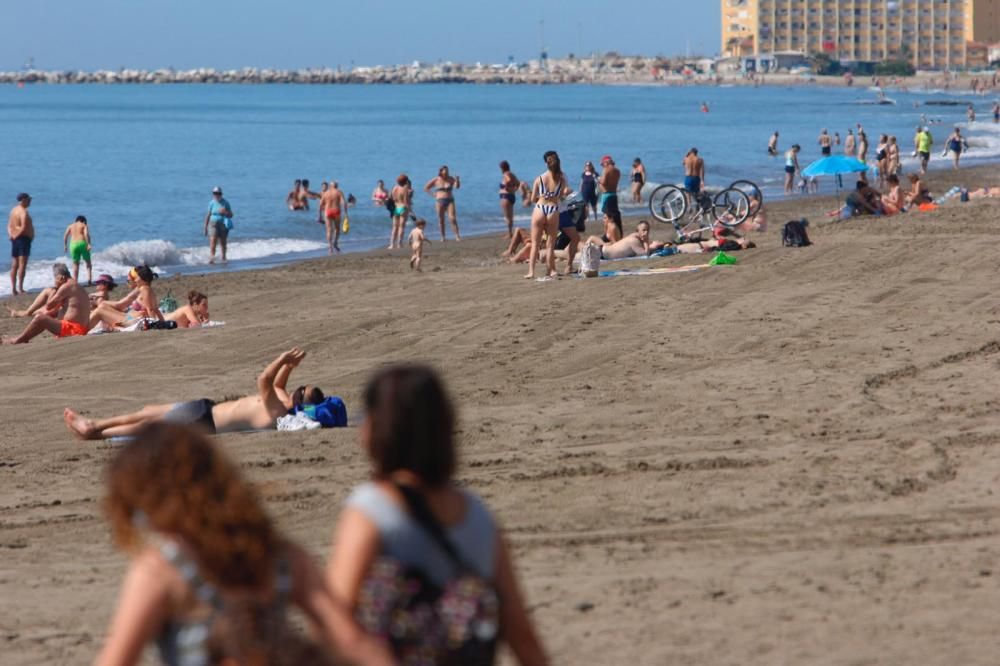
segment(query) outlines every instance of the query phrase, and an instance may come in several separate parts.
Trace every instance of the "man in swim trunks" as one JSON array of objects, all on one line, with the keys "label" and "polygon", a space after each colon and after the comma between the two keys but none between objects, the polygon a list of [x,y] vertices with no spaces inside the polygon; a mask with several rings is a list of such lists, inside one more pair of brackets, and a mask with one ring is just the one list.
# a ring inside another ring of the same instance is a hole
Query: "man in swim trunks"
[{"label": "man in swim trunks", "polygon": [[17,203],[10,213],[7,227],[8,235],[12,245],[12,258],[10,275],[12,291],[12,295],[25,292],[23,284],[32,242],[35,234],[32,219],[28,211],[32,199],[28,193],[19,193],[16,198]]},{"label": "man in swim trunks", "polygon": [[346,215],[347,205],[345,198],[336,181],[331,181],[331,184],[320,200],[320,206],[325,224],[329,255],[335,251],[340,252],[339,243],[342,215]]},{"label": "man in swim trunks", "polygon": [[[64,263],[56,263],[53,267],[55,291],[47,302],[44,311],[38,312],[20,335],[14,338],[3,338],[3,344],[17,344],[26,343],[44,331],[48,331],[59,338],[85,335],[89,329],[89,322],[91,306],[89,297],[85,290],[71,277],[69,269]],[[58,320],[54,315],[65,305],[65,314]]]},{"label": "man in swim trunks", "polygon": [[767,151],[769,156],[776,156],[778,153],[778,146],[779,132],[775,131],[769,139]]},{"label": "man in swim trunks", "polygon": [[68,226],[64,234],[64,251],[68,252],[74,265],[73,272],[73,279],[78,281],[80,262],[84,261],[87,267],[88,277],[87,286],[92,285],[92,269],[91,254],[92,244],[87,220],[85,216],[79,215],[72,224]]},{"label": "man in swim trunks", "polygon": [[135,413],[97,420],[87,419],[67,407],[64,411],[64,420],[68,428],[80,439],[107,439],[112,437],[132,435],[148,423],[159,421],[196,426],[210,434],[268,429],[274,429],[278,418],[303,405],[318,404],[324,400],[323,392],[317,387],[310,385],[301,386],[290,393],[285,389],[289,376],[305,357],[305,352],[296,347],[282,354],[268,365],[257,379],[257,394],[219,403],[206,399],[175,403],[149,405]]},{"label": "man in swim trunks", "polygon": [[227,240],[233,214],[230,204],[222,195],[222,189],[217,186],[212,189],[213,198],[209,205],[204,224],[204,234],[210,238],[210,265],[215,263],[216,246],[217,242],[221,244],[222,263],[227,263]]},{"label": "man in swim trunks", "polygon": [[601,164],[603,171],[599,177],[598,182],[601,192],[598,204],[599,210],[603,213],[609,213],[613,211],[619,211],[618,198],[618,190],[621,174],[610,155],[606,155],[601,159]]},{"label": "man in swim trunks", "polygon": [[627,235],[621,240],[614,243],[605,243],[600,237],[592,236],[586,241],[601,247],[601,259],[618,259],[641,256],[647,256],[650,252],[650,224],[644,220],[639,222],[634,233]]},{"label": "man in swim trunks", "polygon": [[699,194],[704,184],[705,174],[704,160],[698,154],[698,148],[691,148],[684,158],[683,163],[685,173],[684,188],[695,195]]},{"label": "man in swim trunks", "polygon": [[830,156],[832,151],[832,140],[828,133],[827,129],[823,128],[818,138],[818,143],[821,148],[821,154],[825,157]]}]

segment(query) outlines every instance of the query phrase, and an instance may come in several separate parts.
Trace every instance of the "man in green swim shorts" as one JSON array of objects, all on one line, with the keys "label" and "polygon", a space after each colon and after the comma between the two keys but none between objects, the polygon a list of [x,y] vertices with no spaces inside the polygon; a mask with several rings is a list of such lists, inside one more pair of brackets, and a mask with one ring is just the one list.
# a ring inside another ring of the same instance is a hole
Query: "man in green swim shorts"
[{"label": "man in green swim shorts", "polygon": [[92,285],[92,264],[91,257],[92,243],[86,216],[80,215],[67,228],[64,235],[64,250],[68,252],[73,263],[73,280],[78,282],[80,263],[82,259],[86,264],[88,275],[87,286]]}]

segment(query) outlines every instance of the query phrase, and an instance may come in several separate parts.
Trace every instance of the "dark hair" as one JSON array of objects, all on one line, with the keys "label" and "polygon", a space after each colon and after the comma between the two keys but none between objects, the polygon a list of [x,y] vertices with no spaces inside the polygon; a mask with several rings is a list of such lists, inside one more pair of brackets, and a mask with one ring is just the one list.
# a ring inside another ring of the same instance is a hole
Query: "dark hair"
[{"label": "dark hair", "polygon": [[303,385],[295,389],[292,395],[292,399],[293,407],[299,407],[305,404],[312,405],[316,405],[322,402],[325,398],[323,391],[319,388],[314,386],[308,391],[306,391],[307,386]]},{"label": "dark hair", "polygon": [[376,478],[385,478],[396,470],[407,470],[415,474],[426,484],[433,487],[444,485],[451,479],[456,467],[456,454],[453,435],[455,420],[452,404],[438,375],[429,367],[404,365],[388,367],[376,373],[369,382],[363,395],[370,429],[369,453],[374,464]]},{"label": "dark hair", "polygon": [[308,188],[309,184],[309,180],[307,179],[302,179],[301,181],[301,185],[304,187]]},{"label": "dark hair", "polygon": [[82,215],[78,215],[75,220],[77,222],[81,222],[85,224],[87,224],[87,219],[86,217]]},{"label": "dark hair", "polygon": [[620,210],[613,210],[607,213],[617,228],[620,236],[624,237],[623,227],[622,222],[622,216]]},{"label": "dark hair", "polygon": [[207,296],[200,292],[196,290],[190,290],[188,293],[188,300],[190,305],[194,305],[203,301],[207,299]]},{"label": "dark hair", "polygon": [[897,175],[895,174],[891,174],[886,178],[887,182],[895,184],[899,184],[899,179]]},{"label": "dark hair", "polygon": [[149,266],[144,264],[144,265],[134,267],[135,272],[142,280],[148,284],[157,278],[157,274],[153,272]]},{"label": "dark hair", "polygon": [[[561,162],[558,153],[552,150],[544,152],[543,159],[548,167],[548,170],[554,175],[561,175]],[[549,160],[550,158],[554,158],[554,164],[550,165]]]},{"label": "dark hair", "polygon": [[859,190],[865,189],[867,187],[867,183],[866,182],[862,180],[858,180],[856,183],[856,189]]},{"label": "dark hair", "polygon": [[31,200],[31,196],[29,194],[25,193],[22,192],[17,195],[16,200],[19,203],[25,200]]},{"label": "dark hair", "polygon": [[297,179],[294,181],[294,185],[296,186],[300,186],[302,182],[301,179]]},{"label": "dark hair", "polygon": [[408,176],[404,173],[405,174],[400,174],[396,180],[396,181],[399,186],[404,186],[409,181]]},{"label": "dark hair", "polygon": [[508,161],[506,160],[502,160],[499,164],[499,168],[504,172],[506,172],[510,170],[510,166]]}]

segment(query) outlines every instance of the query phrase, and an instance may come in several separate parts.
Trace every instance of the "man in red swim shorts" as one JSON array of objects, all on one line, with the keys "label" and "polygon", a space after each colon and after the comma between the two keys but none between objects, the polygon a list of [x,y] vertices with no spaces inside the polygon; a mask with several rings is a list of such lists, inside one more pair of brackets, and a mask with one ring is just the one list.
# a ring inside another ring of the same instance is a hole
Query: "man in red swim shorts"
[{"label": "man in red swim shorts", "polygon": [[[90,308],[90,300],[85,290],[71,277],[69,269],[65,263],[56,263],[53,267],[55,291],[42,311],[38,312],[21,334],[15,338],[3,338],[3,344],[13,344],[26,343],[46,330],[60,338],[86,335],[89,328]],[[65,304],[65,313],[62,320],[54,317],[59,311]]]},{"label": "man in red swim shorts", "polygon": [[341,216],[347,212],[347,204],[344,195],[336,181],[331,181],[329,189],[323,194],[320,204],[325,223],[327,240],[330,254],[335,250],[339,253],[339,239],[341,231]]}]

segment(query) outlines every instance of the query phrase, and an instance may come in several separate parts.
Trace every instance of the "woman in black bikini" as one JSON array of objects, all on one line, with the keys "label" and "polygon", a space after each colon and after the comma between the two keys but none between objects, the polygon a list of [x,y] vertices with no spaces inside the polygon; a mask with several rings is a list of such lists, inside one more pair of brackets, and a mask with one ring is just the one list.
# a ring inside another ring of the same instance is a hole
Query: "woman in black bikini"
[{"label": "woman in black bikini", "polygon": [[449,170],[447,166],[442,166],[437,176],[429,181],[424,188],[429,194],[434,189],[433,195],[436,201],[436,206],[439,222],[442,242],[446,241],[445,228],[445,213],[448,213],[456,240],[461,241],[459,231],[454,196],[454,190],[460,189],[461,185],[459,176],[453,177],[449,175]]},{"label": "woman in black bikini", "polygon": [[512,238],[513,234],[514,206],[516,199],[516,193],[519,191],[521,183],[514,173],[510,169],[509,164],[505,159],[498,164],[502,174],[499,186],[499,196],[500,206],[507,224],[508,232],[508,238]]},{"label": "woman in black bikini", "polygon": [[632,191],[633,203],[642,204],[642,188],[646,181],[646,174],[645,167],[641,162],[640,158],[636,157],[634,160],[631,174],[632,184]]}]

